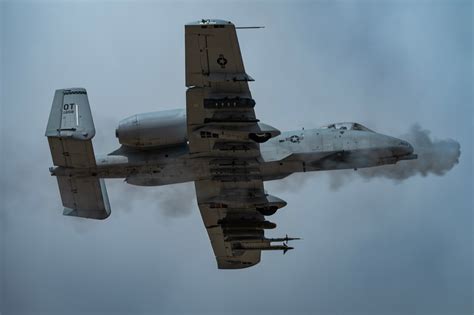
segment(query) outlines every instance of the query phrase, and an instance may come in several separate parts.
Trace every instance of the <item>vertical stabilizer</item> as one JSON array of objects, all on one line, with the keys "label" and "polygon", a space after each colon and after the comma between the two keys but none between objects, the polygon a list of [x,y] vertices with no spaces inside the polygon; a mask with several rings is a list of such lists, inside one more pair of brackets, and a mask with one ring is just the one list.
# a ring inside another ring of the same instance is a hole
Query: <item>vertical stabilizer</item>
[{"label": "vertical stabilizer", "polygon": [[[56,90],[46,131],[54,165],[66,168],[92,169],[96,167],[96,162],[91,139],[95,136],[95,130],[86,90],[81,88],[66,89]],[[64,215],[74,216],[97,219],[106,219],[110,214],[110,207],[104,181],[94,176],[85,177],[65,176],[58,176],[58,183],[62,201],[65,208]]]}]

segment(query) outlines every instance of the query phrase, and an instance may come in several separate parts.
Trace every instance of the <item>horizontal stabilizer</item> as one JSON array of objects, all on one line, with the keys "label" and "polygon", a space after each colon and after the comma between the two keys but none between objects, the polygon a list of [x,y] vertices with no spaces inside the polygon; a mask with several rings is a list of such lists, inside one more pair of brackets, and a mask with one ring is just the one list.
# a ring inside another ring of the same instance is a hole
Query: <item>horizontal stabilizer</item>
[{"label": "horizontal stabilizer", "polygon": [[[95,129],[86,90],[82,88],[71,88],[56,90],[45,134],[48,140],[54,165],[64,168],[65,173],[73,170],[76,174],[79,168],[87,175],[90,169],[97,167],[91,139],[95,136]],[[106,219],[111,213],[104,180],[93,176],[86,177],[74,176],[57,176],[58,184],[64,209],[64,215],[95,219]]]},{"label": "horizontal stabilizer", "polygon": [[63,206],[65,207],[63,214],[69,216],[74,216],[95,219],[105,219],[110,216],[111,211],[104,180],[93,177],[89,177],[79,178],[58,176],[57,178]]}]

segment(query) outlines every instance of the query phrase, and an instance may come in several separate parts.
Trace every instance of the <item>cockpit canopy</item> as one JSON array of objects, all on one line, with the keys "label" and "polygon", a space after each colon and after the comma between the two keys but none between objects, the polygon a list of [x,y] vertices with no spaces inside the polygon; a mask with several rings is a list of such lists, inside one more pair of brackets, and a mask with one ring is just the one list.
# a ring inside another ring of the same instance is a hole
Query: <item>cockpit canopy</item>
[{"label": "cockpit canopy", "polygon": [[335,123],[321,127],[321,129],[325,129],[344,130],[356,130],[363,131],[374,132],[374,131],[358,123],[350,122],[343,122],[339,123]]}]

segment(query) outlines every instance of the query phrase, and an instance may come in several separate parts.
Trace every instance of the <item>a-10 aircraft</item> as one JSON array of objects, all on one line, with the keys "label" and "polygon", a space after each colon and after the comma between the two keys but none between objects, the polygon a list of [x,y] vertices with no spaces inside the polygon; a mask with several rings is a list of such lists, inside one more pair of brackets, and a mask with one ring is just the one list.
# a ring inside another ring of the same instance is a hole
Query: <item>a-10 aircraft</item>
[{"label": "a-10 aircraft", "polygon": [[140,186],[157,186],[194,181],[199,208],[220,269],[236,269],[249,267],[259,263],[263,250],[289,250],[288,242],[294,237],[267,238],[263,230],[276,228],[276,224],[266,219],[288,203],[264,191],[264,181],[281,179],[296,172],[362,168],[396,163],[401,160],[416,159],[412,146],[406,141],[377,133],[357,123],[335,123],[319,129],[280,132],[277,128],[261,123],[256,117],[254,109],[256,103],[250,92],[248,82],[253,80],[245,71],[234,24],[221,20],[203,20],[185,25],[186,109],[162,111],[135,115],[120,121],[116,134],[121,147],[105,156],[95,156],[91,140],[96,135],[86,90],[82,88],[56,90],[46,131],[54,165],[49,171],[57,178],[65,215],[104,220],[111,212],[103,178],[124,178],[127,183]]}]

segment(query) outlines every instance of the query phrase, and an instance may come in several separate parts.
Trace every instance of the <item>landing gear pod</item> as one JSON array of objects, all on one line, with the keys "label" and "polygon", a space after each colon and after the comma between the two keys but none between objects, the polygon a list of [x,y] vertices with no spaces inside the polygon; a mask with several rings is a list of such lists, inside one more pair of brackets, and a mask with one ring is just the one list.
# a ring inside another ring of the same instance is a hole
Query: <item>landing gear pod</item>
[{"label": "landing gear pod", "polygon": [[270,195],[266,195],[267,202],[260,204],[256,205],[256,209],[263,215],[266,216],[270,216],[276,213],[277,210],[286,206],[287,204],[285,201],[277,197]]},{"label": "landing gear pod", "polygon": [[277,129],[269,125],[262,123],[257,123],[257,128],[261,130],[259,132],[255,132],[249,133],[248,138],[258,143],[263,143],[274,137],[275,137],[281,134],[281,132]]},{"label": "landing gear pod", "polygon": [[272,137],[270,133],[250,133],[248,138],[258,143],[263,143],[270,139]]}]

